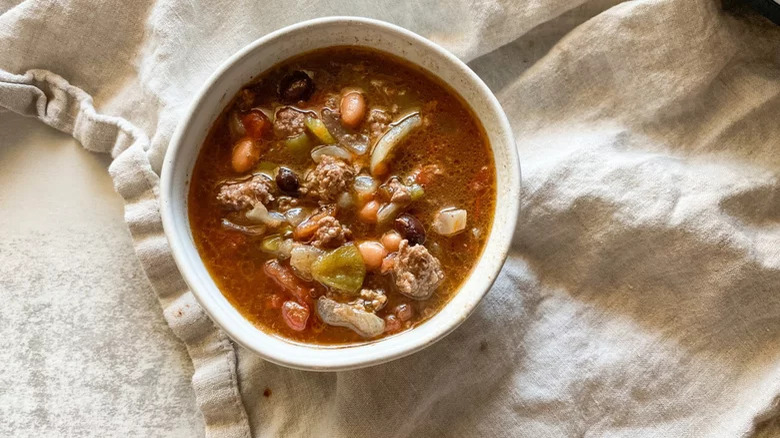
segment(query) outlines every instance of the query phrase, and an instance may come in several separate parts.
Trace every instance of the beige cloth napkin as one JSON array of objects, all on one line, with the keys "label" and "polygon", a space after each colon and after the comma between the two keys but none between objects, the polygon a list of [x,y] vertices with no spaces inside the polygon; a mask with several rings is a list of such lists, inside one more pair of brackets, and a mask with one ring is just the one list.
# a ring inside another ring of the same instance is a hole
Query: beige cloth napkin
[{"label": "beige cloth napkin", "polygon": [[[193,384],[209,437],[282,436],[742,436],[756,431],[755,424],[774,417],[780,386],[780,126],[780,29],[742,9],[724,12],[718,3],[705,0],[638,1],[617,5],[584,22],[550,48],[532,45],[551,22],[574,26],[581,20],[575,3],[560,1],[477,1],[392,3],[331,1],[314,4],[235,2],[49,2],[33,0],[0,9],[0,108],[35,117],[75,137],[88,149],[115,157],[110,169],[117,190],[126,202],[126,218],[139,259],[158,294],[167,322],[187,346],[194,363]],[[288,370],[263,361],[229,341],[204,314],[176,270],[160,226],[157,199],[158,172],[165,148],[189,97],[218,64],[238,48],[272,30],[305,18],[337,14],[367,15],[395,22],[439,42],[470,63],[495,91],[513,123],[524,173],[523,207],[512,252],[498,281],[475,314],[457,331],[425,351],[389,364],[353,372],[320,374]],[[598,10],[613,2],[585,4]]]}]

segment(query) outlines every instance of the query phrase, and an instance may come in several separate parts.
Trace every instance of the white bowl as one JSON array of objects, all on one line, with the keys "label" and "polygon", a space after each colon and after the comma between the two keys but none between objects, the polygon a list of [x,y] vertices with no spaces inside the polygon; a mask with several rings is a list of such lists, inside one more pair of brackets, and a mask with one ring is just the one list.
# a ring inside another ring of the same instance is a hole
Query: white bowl
[{"label": "white bowl", "polygon": [[[378,364],[411,354],[437,341],[460,325],[476,307],[499,273],[508,252],[519,209],[520,171],[514,139],[506,116],[495,97],[475,73],[453,55],[432,42],[398,26],[376,20],[352,17],[331,17],[302,22],[272,33],[250,44],[231,57],[209,78],[195,97],[186,115],[178,126],[165,156],[161,181],[161,211],[164,228],[176,262],[184,278],[207,313],[233,340],[273,363],[298,369],[328,371],[352,369]],[[221,293],[206,269],[195,246],[189,223],[187,203],[190,177],[202,144],[212,124],[241,87],[272,66],[293,56],[315,49],[338,45],[359,45],[391,53],[432,72],[459,93],[475,112],[487,132],[497,168],[497,203],[491,231],[484,252],[473,271],[447,305],[429,320],[410,330],[377,341],[345,346],[324,346],[294,342],[263,331],[242,316]]]}]

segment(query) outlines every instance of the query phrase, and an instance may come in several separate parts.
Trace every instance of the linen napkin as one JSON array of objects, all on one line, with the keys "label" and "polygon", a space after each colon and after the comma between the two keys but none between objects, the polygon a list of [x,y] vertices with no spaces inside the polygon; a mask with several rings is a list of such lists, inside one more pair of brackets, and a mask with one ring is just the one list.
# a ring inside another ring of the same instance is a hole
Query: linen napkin
[{"label": "linen napkin", "polygon": [[[87,149],[115,157],[109,172],[126,204],[125,215],[139,259],[159,297],[167,322],[187,347],[194,364],[193,384],[209,437],[288,436],[738,436],[765,432],[776,414],[780,380],[780,135],[780,29],[744,9],[724,10],[718,2],[680,0],[590,3],[557,1],[458,1],[442,6],[435,2],[351,2],[290,3],[146,1],[142,2],[29,1],[0,8],[0,107],[36,118],[77,138]],[[510,256],[498,281],[473,316],[451,335],[424,351],[389,364],[351,372],[322,374],[288,370],[266,362],[233,344],[204,314],[177,272],[159,222],[157,188],[162,155],[190,96],[221,61],[240,47],[271,30],[306,18],[336,14],[366,15],[394,22],[435,40],[471,64],[497,94],[513,125],[524,174],[523,205]],[[533,46],[551,23],[574,28],[552,47]],[[585,11],[607,9],[580,24]]]}]

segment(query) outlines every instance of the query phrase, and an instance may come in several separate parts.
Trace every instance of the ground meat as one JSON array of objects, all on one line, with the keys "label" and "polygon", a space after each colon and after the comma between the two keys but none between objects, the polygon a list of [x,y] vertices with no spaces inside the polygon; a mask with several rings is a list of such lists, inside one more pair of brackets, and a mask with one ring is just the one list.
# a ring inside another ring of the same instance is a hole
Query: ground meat
[{"label": "ground meat", "polygon": [[245,181],[234,183],[227,183],[221,186],[217,198],[218,202],[229,209],[237,211],[252,207],[258,202],[266,205],[275,199],[271,192],[272,188],[270,182],[264,177],[260,175],[256,175]]},{"label": "ground meat", "polygon": [[277,111],[273,125],[274,132],[281,137],[290,137],[298,135],[304,132],[305,113],[299,111],[288,107]]},{"label": "ground meat", "polygon": [[286,211],[296,207],[300,204],[299,200],[295,198],[287,196],[279,196],[277,199],[277,210],[281,212],[286,212]]},{"label": "ground meat", "polygon": [[383,290],[377,289],[362,289],[360,293],[360,297],[348,303],[350,305],[360,310],[374,313],[382,309],[387,304],[387,298]]},{"label": "ground meat", "polygon": [[439,261],[422,245],[409,246],[408,240],[402,240],[392,269],[393,277],[398,291],[405,295],[415,299],[428,299],[443,280],[444,274]]},{"label": "ground meat", "polygon": [[386,190],[390,197],[390,201],[394,203],[402,204],[406,204],[411,202],[411,193],[408,187],[401,183],[397,177],[393,177],[384,185],[384,189]]},{"label": "ground meat", "polygon": [[377,108],[372,108],[367,119],[369,128],[370,138],[373,140],[382,136],[387,129],[388,125],[392,122],[392,117],[384,110]]},{"label": "ground meat", "polygon": [[336,200],[341,193],[347,192],[349,186],[354,178],[354,169],[342,161],[330,156],[325,155],[317,166],[306,174],[301,189],[301,194],[317,197],[324,202],[332,202]]},{"label": "ground meat", "polygon": [[338,220],[332,216],[327,215],[318,219],[314,225],[316,228],[311,244],[316,247],[321,248],[336,248],[344,244],[347,240],[351,239],[352,235],[351,231],[346,227],[340,224]]}]

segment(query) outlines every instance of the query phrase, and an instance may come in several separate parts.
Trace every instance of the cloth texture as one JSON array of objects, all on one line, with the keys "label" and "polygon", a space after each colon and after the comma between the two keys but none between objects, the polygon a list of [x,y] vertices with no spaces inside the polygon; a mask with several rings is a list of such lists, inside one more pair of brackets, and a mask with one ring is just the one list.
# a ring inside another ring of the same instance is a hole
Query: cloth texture
[{"label": "cloth texture", "polygon": [[[110,173],[125,204],[125,216],[138,258],[158,296],[168,325],[187,347],[194,365],[193,387],[208,437],[291,436],[508,436],[516,437],[771,436],[780,394],[780,104],[780,28],[742,7],[731,8],[710,0],[568,1],[457,0],[444,7],[434,1],[281,3],[229,2],[33,0],[0,4],[0,108],[36,118],[75,137],[88,150],[112,155]],[[497,282],[472,316],[456,331],[422,352],[381,366],[341,373],[311,373],[286,369],[264,361],[231,342],[202,311],[176,269],[161,228],[158,206],[159,172],[165,149],[190,97],[220,63],[239,48],[270,31],[307,18],[337,14],[369,16],[400,24],[441,44],[466,61],[493,89],[511,120],[523,171],[522,206],[511,253]],[[565,30],[551,47],[533,45],[552,23]],[[0,406],[0,417],[13,418],[14,405]],[[17,433],[0,423],[0,435]]]}]

